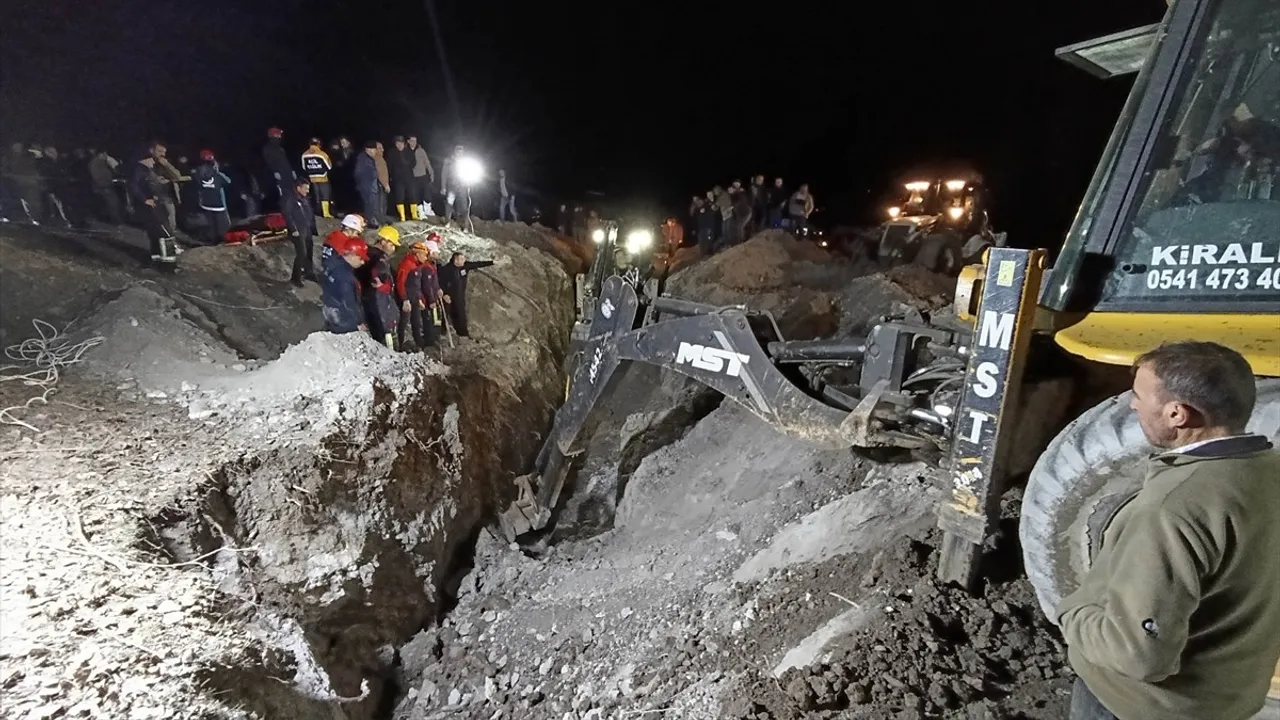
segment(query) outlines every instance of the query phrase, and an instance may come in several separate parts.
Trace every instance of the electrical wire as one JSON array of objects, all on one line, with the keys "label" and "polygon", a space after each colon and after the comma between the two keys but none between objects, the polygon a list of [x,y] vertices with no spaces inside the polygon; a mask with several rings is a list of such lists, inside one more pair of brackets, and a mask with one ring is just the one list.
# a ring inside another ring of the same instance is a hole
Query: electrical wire
[{"label": "electrical wire", "polygon": [[80,342],[73,342],[67,338],[51,324],[39,319],[32,319],[37,335],[5,348],[6,357],[19,363],[0,366],[0,382],[15,382],[27,387],[37,388],[37,392],[23,404],[0,409],[0,424],[17,425],[39,433],[38,428],[20,419],[13,413],[28,409],[37,403],[47,404],[50,396],[55,392],[63,368],[81,362],[86,352],[104,341],[103,336],[94,336]]}]

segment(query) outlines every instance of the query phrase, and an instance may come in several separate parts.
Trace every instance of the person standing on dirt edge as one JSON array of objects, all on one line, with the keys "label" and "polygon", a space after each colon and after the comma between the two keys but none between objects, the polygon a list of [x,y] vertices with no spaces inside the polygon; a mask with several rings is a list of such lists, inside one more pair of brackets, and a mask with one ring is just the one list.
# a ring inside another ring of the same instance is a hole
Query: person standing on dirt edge
[{"label": "person standing on dirt edge", "polygon": [[393,141],[393,148],[387,160],[392,198],[400,222],[404,222],[411,218],[409,207],[414,198],[414,178],[413,173],[414,161],[413,152],[408,148],[404,138],[400,136],[396,136]]},{"label": "person standing on dirt edge", "polygon": [[367,326],[374,339],[393,350],[397,349],[396,336],[400,312],[394,292],[395,282],[389,259],[400,245],[400,233],[394,226],[386,225],[379,229],[374,245],[370,248],[368,262],[357,271],[356,275],[364,290],[362,297]]},{"label": "person standing on dirt edge", "polygon": [[360,295],[360,286],[355,274],[355,269],[361,267],[368,260],[368,246],[359,236],[346,236],[331,244],[327,241],[322,251],[322,304],[326,330],[333,333],[340,334],[367,330]]},{"label": "person standing on dirt edge", "polygon": [[1280,528],[1275,514],[1280,505],[1280,455],[1266,437],[1245,432],[1256,402],[1256,384],[1249,363],[1236,351],[1211,342],[1188,341],[1162,345],[1135,360],[1131,405],[1145,438],[1161,452],[1151,456],[1142,488],[1108,513],[1099,512],[1090,522],[1089,535],[1102,541],[1078,589],[1059,603],[1056,618],[1068,645],[1070,663],[1078,676],[1071,701],[1071,720],[1142,720],[1153,718],[1248,720],[1262,709],[1280,653]]},{"label": "person standing on dirt edge", "polygon": [[134,168],[128,187],[128,191],[136,204],[138,217],[147,233],[150,244],[150,261],[161,269],[176,270],[176,244],[171,229],[166,225],[167,217],[157,198],[161,188],[168,189],[154,171],[156,161],[149,148]]},{"label": "person standing on dirt edge", "polygon": [[809,190],[808,184],[801,184],[799,188],[791,197],[788,204],[789,215],[792,223],[791,228],[793,232],[799,234],[808,228],[808,219],[815,206],[814,199]]},{"label": "person standing on dirt edge", "polygon": [[495,261],[467,261],[465,254],[461,252],[455,252],[448,263],[439,268],[439,282],[447,318],[452,325],[454,331],[459,337],[470,338],[467,315],[467,288],[468,272],[495,265]]},{"label": "person standing on dirt edge", "polygon": [[313,261],[313,238],[317,233],[314,211],[309,201],[310,183],[306,177],[299,177],[293,183],[294,189],[283,203],[282,210],[286,220],[287,227],[295,252],[290,281],[295,287],[302,287],[304,280],[315,280]]},{"label": "person standing on dirt edge", "polygon": [[267,132],[268,140],[263,149],[263,157],[268,171],[274,179],[278,198],[283,209],[283,203],[291,192],[296,175],[292,166],[282,145],[283,132],[280,128],[272,127]]},{"label": "person standing on dirt edge", "polygon": [[[433,251],[438,251],[439,233],[432,232],[427,235],[427,241],[414,241],[397,268],[395,286],[397,297],[401,304],[401,315],[398,325],[398,336],[400,347],[404,350],[406,326],[411,330],[416,349],[420,351],[435,345],[437,340],[436,327],[427,311],[437,300],[436,295],[427,293],[431,291],[423,277]],[[434,280],[435,271],[432,267],[429,273]]]},{"label": "person standing on dirt edge", "polygon": [[201,151],[199,156],[202,164],[194,171],[193,179],[196,183],[198,203],[207,220],[207,240],[210,245],[215,245],[223,242],[230,227],[230,220],[225,190],[231,185],[231,179],[220,170],[214,154],[211,150],[206,149]]},{"label": "person standing on dirt edge", "polygon": [[379,216],[380,190],[376,159],[377,145],[376,141],[368,141],[365,145],[364,151],[357,156],[354,162],[353,177],[358,194],[360,198],[365,219],[370,226],[376,228],[382,224]]},{"label": "person standing on dirt edge", "polygon": [[432,201],[432,190],[434,183],[434,170],[426,150],[419,144],[416,136],[409,136],[406,141],[408,149],[412,152],[413,160],[413,186],[411,194],[411,205],[412,217],[415,221],[424,219],[430,215],[428,208]]},{"label": "person standing on dirt edge", "polygon": [[313,194],[312,203],[312,208],[319,211],[320,216],[327,218],[332,218],[331,208],[332,200],[332,189],[330,178],[333,167],[331,157],[321,148],[321,140],[317,138],[312,138],[309,147],[301,156],[301,165],[304,176],[308,179]]}]

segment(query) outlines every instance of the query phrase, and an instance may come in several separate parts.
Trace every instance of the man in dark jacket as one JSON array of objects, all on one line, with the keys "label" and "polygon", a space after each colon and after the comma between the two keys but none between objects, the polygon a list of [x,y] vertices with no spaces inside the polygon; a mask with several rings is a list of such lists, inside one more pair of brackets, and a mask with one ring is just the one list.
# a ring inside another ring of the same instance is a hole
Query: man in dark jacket
[{"label": "man in dark jacket", "polygon": [[291,192],[296,175],[292,165],[282,145],[282,129],[273,126],[267,131],[268,139],[263,148],[263,158],[268,171],[274,179],[277,195],[282,204]]},{"label": "man in dark jacket", "polygon": [[200,152],[201,165],[194,171],[193,179],[196,185],[199,206],[206,217],[208,234],[206,238],[210,245],[223,243],[230,224],[227,200],[227,189],[231,184],[230,178],[220,170],[213,151],[205,149]]},{"label": "man in dark jacket", "polygon": [[1055,617],[1068,644],[1070,664],[1078,675],[1069,712],[1072,720],[1112,720],[1181,719],[1248,720],[1262,709],[1280,653],[1280,526],[1275,517],[1280,504],[1280,456],[1266,436],[1247,433],[1258,390],[1248,361],[1235,351],[1211,342],[1187,341],[1160,346],[1135,360],[1131,406],[1145,438],[1161,452],[1150,457],[1142,488],[1107,515],[1100,514],[1101,526],[1088,534],[1102,541],[1078,589],[1059,603]]},{"label": "man in dark jacket", "polygon": [[413,152],[408,148],[404,138],[397,135],[394,139],[394,146],[387,158],[392,201],[396,209],[400,222],[404,222],[411,217],[409,207],[413,200],[414,178],[413,174],[414,164]]},{"label": "man in dark jacket", "polygon": [[769,227],[776,229],[781,227],[784,212],[790,196],[785,187],[783,178],[776,177],[768,195],[768,219]]},{"label": "man in dark jacket", "polygon": [[396,273],[395,291],[401,303],[401,316],[398,326],[400,348],[404,348],[406,325],[411,329],[416,348],[421,351],[436,345],[438,337],[436,325],[429,311],[437,305],[440,295],[435,266],[431,260],[431,254],[438,252],[438,233],[431,232],[426,241],[416,241],[410,247],[410,252],[401,260]]},{"label": "man in dark jacket", "polygon": [[291,184],[295,187],[283,204],[282,210],[286,220],[287,227],[295,252],[290,281],[295,287],[302,287],[304,280],[315,280],[313,261],[313,238],[317,233],[314,211],[309,200],[310,183],[307,177],[299,177]]},{"label": "man in dark jacket", "polygon": [[364,217],[369,226],[374,228],[378,227],[383,223],[380,217],[380,184],[375,156],[377,149],[377,141],[368,141],[365,145],[364,151],[358,154],[354,162],[353,177],[356,189],[361,201]]},{"label": "man in dark jacket", "polygon": [[370,249],[368,262],[356,272],[363,289],[362,298],[366,320],[369,330],[374,339],[393,350],[397,348],[396,336],[400,311],[396,301],[394,275],[389,261],[401,242],[399,231],[390,224],[378,229],[377,238]]},{"label": "man in dark jacket", "polygon": [[171,230],[167,225],[167,217],[158,200],[159,194],[168,188],[155,173],[155,159],[148,151],[135,166],[128,185],[128,189],[134,201],[139,221],[143,224],[150,242],[150,260],[162,269],[170,270],[176,269],[176,243]]},{"label": "man in dark jacket", "polygon": [[123,214],[117,188],[115,162],[105,150],[97,150],[89,161],[88,168],[92,192],[97,201],[97,205],[100,216],[106,222],[118,225],[123,222]]},{"label": "man in dark jacket", "polygon": [[322,251],[322,302],[326,331],[341,334],[367,330],[361,299],[361,288],[354,271],[368,260],[368,246],[360,237],[344,237],[334,244],[326,243]]},{"label": "man in dark jacket", "polygon": [[447,317],[458,337],[469,337],[467,310],[467,294],[468,272],[493,265],[495,261],[467,261],[465,254],[461,252],[455,252],[448,263],[439,267],[439,281]]},{"label": "man in dark jacket", "polygon": [[748,190],[749,194],[752,222],[747,235],[751,235],[766,228],[769,205],[769,189],[765,184],[765,177],[762,173],[753,178]]},{"label": "man in dark jacket", "polygon": [[408,150],[413,154],[414,163],[413,169],[412,216],[414,220],[425,219],[428,215],[426,208],[432,203],[433,197],[432,189],[434,185],[434,170],[426,150],[419,144],[416,136],[409,136],[406,142]]}]

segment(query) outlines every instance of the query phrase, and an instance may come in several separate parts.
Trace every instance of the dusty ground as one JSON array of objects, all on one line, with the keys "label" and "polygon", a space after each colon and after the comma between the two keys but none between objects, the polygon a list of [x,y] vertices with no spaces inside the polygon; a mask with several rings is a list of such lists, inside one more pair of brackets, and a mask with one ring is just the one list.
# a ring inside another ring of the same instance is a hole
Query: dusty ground
[{"label": "dusty ground", "polygon": [[[1011,568],[976,598],[933,586],[932,479],[921,464],[879,465],[851,452],[822,452],[779,435],[747,413],[649,368],[632,368],[594,436],[551,551],[535,560],[480,529],[511,495],[511,478],[527,469],[563,387],[559,369],[572,317],[568,278],[586,258],[544,229],[478,222],[478,237],[447,231],[446,245],[479,259],[507,255],[512,262],[473,276],[475,342],[426,356],[391,354],[365,338],[311,334],[319,325],[316,288],[287,286],[289,250],[277,246],[191,249],[176,278],[138,269],[144,245],[136,232],[73,236],[7,227],[0,235],[0,336],[7,347],[32,336],[35,317],[66,332],[42,348],[66,361],[47,400],[23,407],[43,386],[0,382],[0,408],[13,406],[0,439],[0,691],[15,717],[316,719],[535,718],[1057,717],[1065,699],[1059,647],[1043,626],[1007,540],[991,547],[996,566]],[[837,260],[815,247],[772,234],[677,272],[668,288],[675,295],[772,312],[789,338],[854,333],[900,305],[927,311],[944,303],[950,283],[905,269],[886,274],[867,260]],[[406,223],[405,235],[426,234],[426,224]]]}]

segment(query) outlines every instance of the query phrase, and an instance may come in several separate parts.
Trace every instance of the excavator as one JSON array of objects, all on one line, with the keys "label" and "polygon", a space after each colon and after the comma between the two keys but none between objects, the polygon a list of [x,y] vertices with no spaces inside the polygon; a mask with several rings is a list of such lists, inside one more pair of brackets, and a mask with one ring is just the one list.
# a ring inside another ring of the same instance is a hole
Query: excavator
[{"label": "excavator", "polygon": [[905,183],[899,201],[887,209],[888,220],[881,226],[876,243],[877,257],[884,265],[911,262],[941,274],[955,276],[966,265],[979,260],[986,247],[1005,245],[1006,233],[996,233],[991,229],[987,209],[987,191],[978,172],[969,172],[952,174],[945,179],[917,179]]},{"label": "excavator", "polygon": [[[532,474],[517,479],[519,498],[499,517],[502,530],[512,539],[549,528],[574,457],[585,450],[593,408],[616,386],[624,362],[656,364],[706,385],[785,433],[825,447],[908,452],[933,460],[943,492],[935,514],[943,534],[938,579],[974,590],[980,585],[983,543],[997,530],[1001,497],[1013,479],[1026,475],[1019,530],[1025,571],[1049,619],[1061,598],[1078,586],[1102,520],[1140,487],[1147,447],[1124,390],[1134,358],[1164,342],[1192,338],[1219,342],[1244,354],[1259,377],[1250,431],[1280,439],[1280,198],[1273,186],[1280,161],[1280,3],[1273,0],[1170,0],[1162,22],[1059,49],[1059,57],[1102,78],[1138,74],[1055,262],[1046,250],[995,246],[959,273],[952,310],[930,317],[914,311],[883,318],[863,335],[799,341],[786,339],[770,315],[741,306],[718,307],[665,296],[653,297],[642,315],[634,287],[615,276],[605,280],[568,392]],[[1279,667],[1263,717],[1280,717]]]}]

